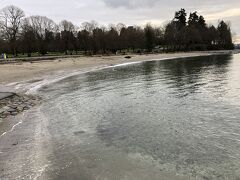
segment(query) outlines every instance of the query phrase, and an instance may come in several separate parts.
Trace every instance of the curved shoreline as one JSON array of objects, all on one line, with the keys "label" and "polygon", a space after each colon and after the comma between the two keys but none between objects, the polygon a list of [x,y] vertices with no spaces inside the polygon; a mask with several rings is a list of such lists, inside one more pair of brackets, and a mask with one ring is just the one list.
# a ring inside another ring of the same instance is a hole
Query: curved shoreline
[{"label": "curved shoreline", "polygon": [[158,59],[151,59],[140,61],[130,62],[113,65],[109,65],[101,67],[96,67],[92,69],[83,71],[77,71],[73,73],[67,74],[64,76],[59,77],[50,81],[45,82],[41,83],[36,86],[33,87],[28,90],[27,90],[26,94],[33,94],[37,92],[37,90],[41,89],[42,87],[50,84],[55,83],[70,77],[78,75],[82,75],[91,72],[100,71],[106,69],[110,69],[110,68],[126,66],[134,64],[138,64],[146,62],[154,61],[158,61],[169,60],[185,58],[195,57],[210,56],[214,54],[207,54],[205,55],[187,56],[178,57],[174,57]]},{"label": "curved shoreline", "polygon": [[[15,101],[0,99],[0,102],[6,105],[0,108],[1,112],[0,113],[0,120],[4,119],[9,116],[15,116],[20,113],[29,108],[36,105],[39,98],[36,92],[44,86],[54,83],[73,76],[80,75],[87,73],[107,69],[117,67],[125,66],[133,64],[137,64],[150,61],[161,61],[166,60],[187,58],[196,57],[227,54],[232,54],[232,51],[222,52],[222,51],[218,53],[214,52],[214,53],[205,52],[197,53],[161,54],[146,56],[147,55],[139,56],[135,56],[130,59],[125,59],[122,55],[116,59],[116,56],[112,57],[106,57],[96,58],[96,61],[102,61],[104,62],[94,64],[89,61],[92,59],[84,59],[86,60],[85,64],[81,67],[77,66],[71,69],[67,68],[69,64],[65,66],[61,66],[60,70],[54,70],[53,68],[51,74],[43,74],[37,77],[33,77],[32,79],[26,80],[22,79],[22,81],[8,83],[7,85],[3,85],[5,93],[6,91],[16,93],[13,99],[15,98],[20,100]],[[40,61],[38,65],[44,65],[45,61]],[[62,60],[60,58],[56,64],[60,64]],[[75,63],[75,58],[74,60],[70,59],[70,62]],[[2,89],[0,85],[0,92],[3,91],[3,87]],[[54,63],[54,61],[51,62]],[[1,70],[0,73],[1,76]],[[21,106],[24,105],[24,107]]]},{"label": "curved shoreline", "polygon": [[[196,53],[192,53],[170,54],[163,54],[157,55],[154,59],[153,57],[155,56],[145,56],[141,57],[138,61],[139,56],[135,56],[131,59],[130,60],[122,59],[118,59],[114,62],[109,63],[108,60],[99,65],[100,64],[92,64],[91,63],[89,67],[82,67],[78,68],[78,67],[74,68],[70,71],[71,70],[65,70],[64,68],[60,71],[54,71],[53,69],[53,73],[49,75],[44,76],[36,79],[36,78],[26,81],[23,80],[22,82],[11,83],[7,86],[14,87],[17,91],[15,92],[18,92],[23,93],[28,95],[31,94],[36,94],[37,90],[46,85],[48,85],[62,80],[70,77],[87,73],[101,70],[111,68],[130,65],[133,64],[137,64],[150,61],[159,61],[175,59],[187,58],[196,57],[206,56],[217,55],[222,55],[223,53],[221,52],[219,53],[199,53],[201,54]],[[161,57],[161,55],[164,56],[169,56],[167,57]],[[230,54],[230,52],[226,53],[223,54]],[[106,58],[107,57],[102,57],[102,59]],[[123,58],[125,57],[121,57],[119,58]]]},{"label": "curved shoreline", "polygon": [[38,79],[46,78],[53,75],[58,74],[62,75],[62,73],[67,74],[71,73],[74,71],[79,71],[83,70],[85,71],[94,68],[104,67],[127,63],[148,61],[151,60],[159,60],[167,58],[169,59],[174,58],[188,57],[197,56],[211,55],[224,54],[231,54],[235,52],[231,51],[215,51],[213,52],[209,51],[204,52],[198,52],[176,53],[153,54],[141,55],[132,55],[130,59],[126,59],[125,56],[102,56],[94,57],[64,58],[65,59],[60,58],[53,60],[49,59],[49,60],[30,62],[20,62],[13,64],[0,64],[0,91],[2,91],[3,87],[15,85],[22,82],[30,81]]}]

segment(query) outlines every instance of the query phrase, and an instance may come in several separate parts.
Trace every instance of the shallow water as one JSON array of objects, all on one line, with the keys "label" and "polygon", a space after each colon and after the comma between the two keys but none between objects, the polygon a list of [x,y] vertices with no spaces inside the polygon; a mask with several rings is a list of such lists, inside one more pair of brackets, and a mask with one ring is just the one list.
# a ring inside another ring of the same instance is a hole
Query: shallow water
[{"label": "shallow water", "polygon": [[[42,89],[41,93],[49,98],[49,103],[41,109],[51,119],[49,128],[56,143],[68,143],[70,151],[76,151],[74,155],[79,154],[80,159],[76,163],[82,159],[86,161],[92,161],[87,156],[97,156],[92,159],[100,159],[98,163],[89,162],[93,167],[90,172],[91,176],[104,171],[100,178],[107,177],[125,177],[129,179],[140,177],[136,163],[140,161],[139,165],[149,176],[153,171],[200,179],[235,179],[240,178],[240,61],[240,55],[224,55],[222,56],[198,57],[172,60],[147,62],[125,66],[120,66],[69,78]],[[131,170],[125,168],[129,165]],[[86,167],[83,161],[82,166]],[[109,174],[105,172],[104,167]]]},{"label": "shallow water", "polygon": [[168,179],[230,179],[235,180],[240,178],[240,55],[222,55],[218,56],[187,58],[172,60],[146,62],[142,63],[114,67],[67,78],[56,83],[43,87],[39,93],[48,100],[39,109],[25,115],[24,119],[31,119],[32,123],[42,124],[35,132],[39,132],[35,139],[42,143],[41,148],[35,148],[37,153],[41,152],[36,158],[35,166],[42,165],[41,179]]}]

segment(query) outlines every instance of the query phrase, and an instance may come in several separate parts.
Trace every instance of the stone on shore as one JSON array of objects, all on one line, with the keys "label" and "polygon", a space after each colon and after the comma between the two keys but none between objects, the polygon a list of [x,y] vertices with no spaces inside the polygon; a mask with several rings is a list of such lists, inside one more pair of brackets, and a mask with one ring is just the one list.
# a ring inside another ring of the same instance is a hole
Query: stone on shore
[{"label": "stone on shore", "polygon": [[36,105],[38,102],[39,98],[25,95],[20,95],[12,93],[1,93],[0,91],[0,121],[5,118],[9,116],[15,116],[20,113],[26,110],[28,110],[32,107]]}]

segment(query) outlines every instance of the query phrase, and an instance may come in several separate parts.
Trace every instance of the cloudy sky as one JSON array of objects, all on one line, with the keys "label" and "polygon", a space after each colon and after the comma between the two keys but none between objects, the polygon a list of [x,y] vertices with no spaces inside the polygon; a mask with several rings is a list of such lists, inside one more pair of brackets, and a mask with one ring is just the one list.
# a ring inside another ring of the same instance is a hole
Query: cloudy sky
[{"label": "cloudy sky", "polygon": [[197,11],[206,18],[208,24],[216,24],[221,19],[231,21],[232,28],[238,42],[240,42],[240,0],[86,0],[16,0],[0,0],[0,8],[9,5],[15,5],[23,9],[27,16],[34,15],[44,15],[58,22],[64,19],[71,20],[74,24],[79,25],[83,22],[88,21],[95,20],[102,24],[118,23],[119,22],[129,25],[137,24],[138,25],[143,25],[148,22],[159,25],[164,24],[173,17],[175,11],[184,8],[189,12],[193,11]]}]

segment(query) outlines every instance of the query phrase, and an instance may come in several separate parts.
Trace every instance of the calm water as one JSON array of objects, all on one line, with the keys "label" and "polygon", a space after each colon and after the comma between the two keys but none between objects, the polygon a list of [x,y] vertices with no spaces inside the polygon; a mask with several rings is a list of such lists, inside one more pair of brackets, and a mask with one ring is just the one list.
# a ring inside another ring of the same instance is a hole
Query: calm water
[{"label": "calm water", "polygon": [[65,179],[71,177],[86,179],[154,179],[182,179],[240,179],[240,55],[224,55],[220,56],[201,57],[172,60],[147,62],[111,68],[72,77],[41,89],[40,93],[49,99],[40,109],[48,120],[47,128],[52,146],[47,156],[51,161],[50,170],[46,173],[49,177],[57,179]]}]

